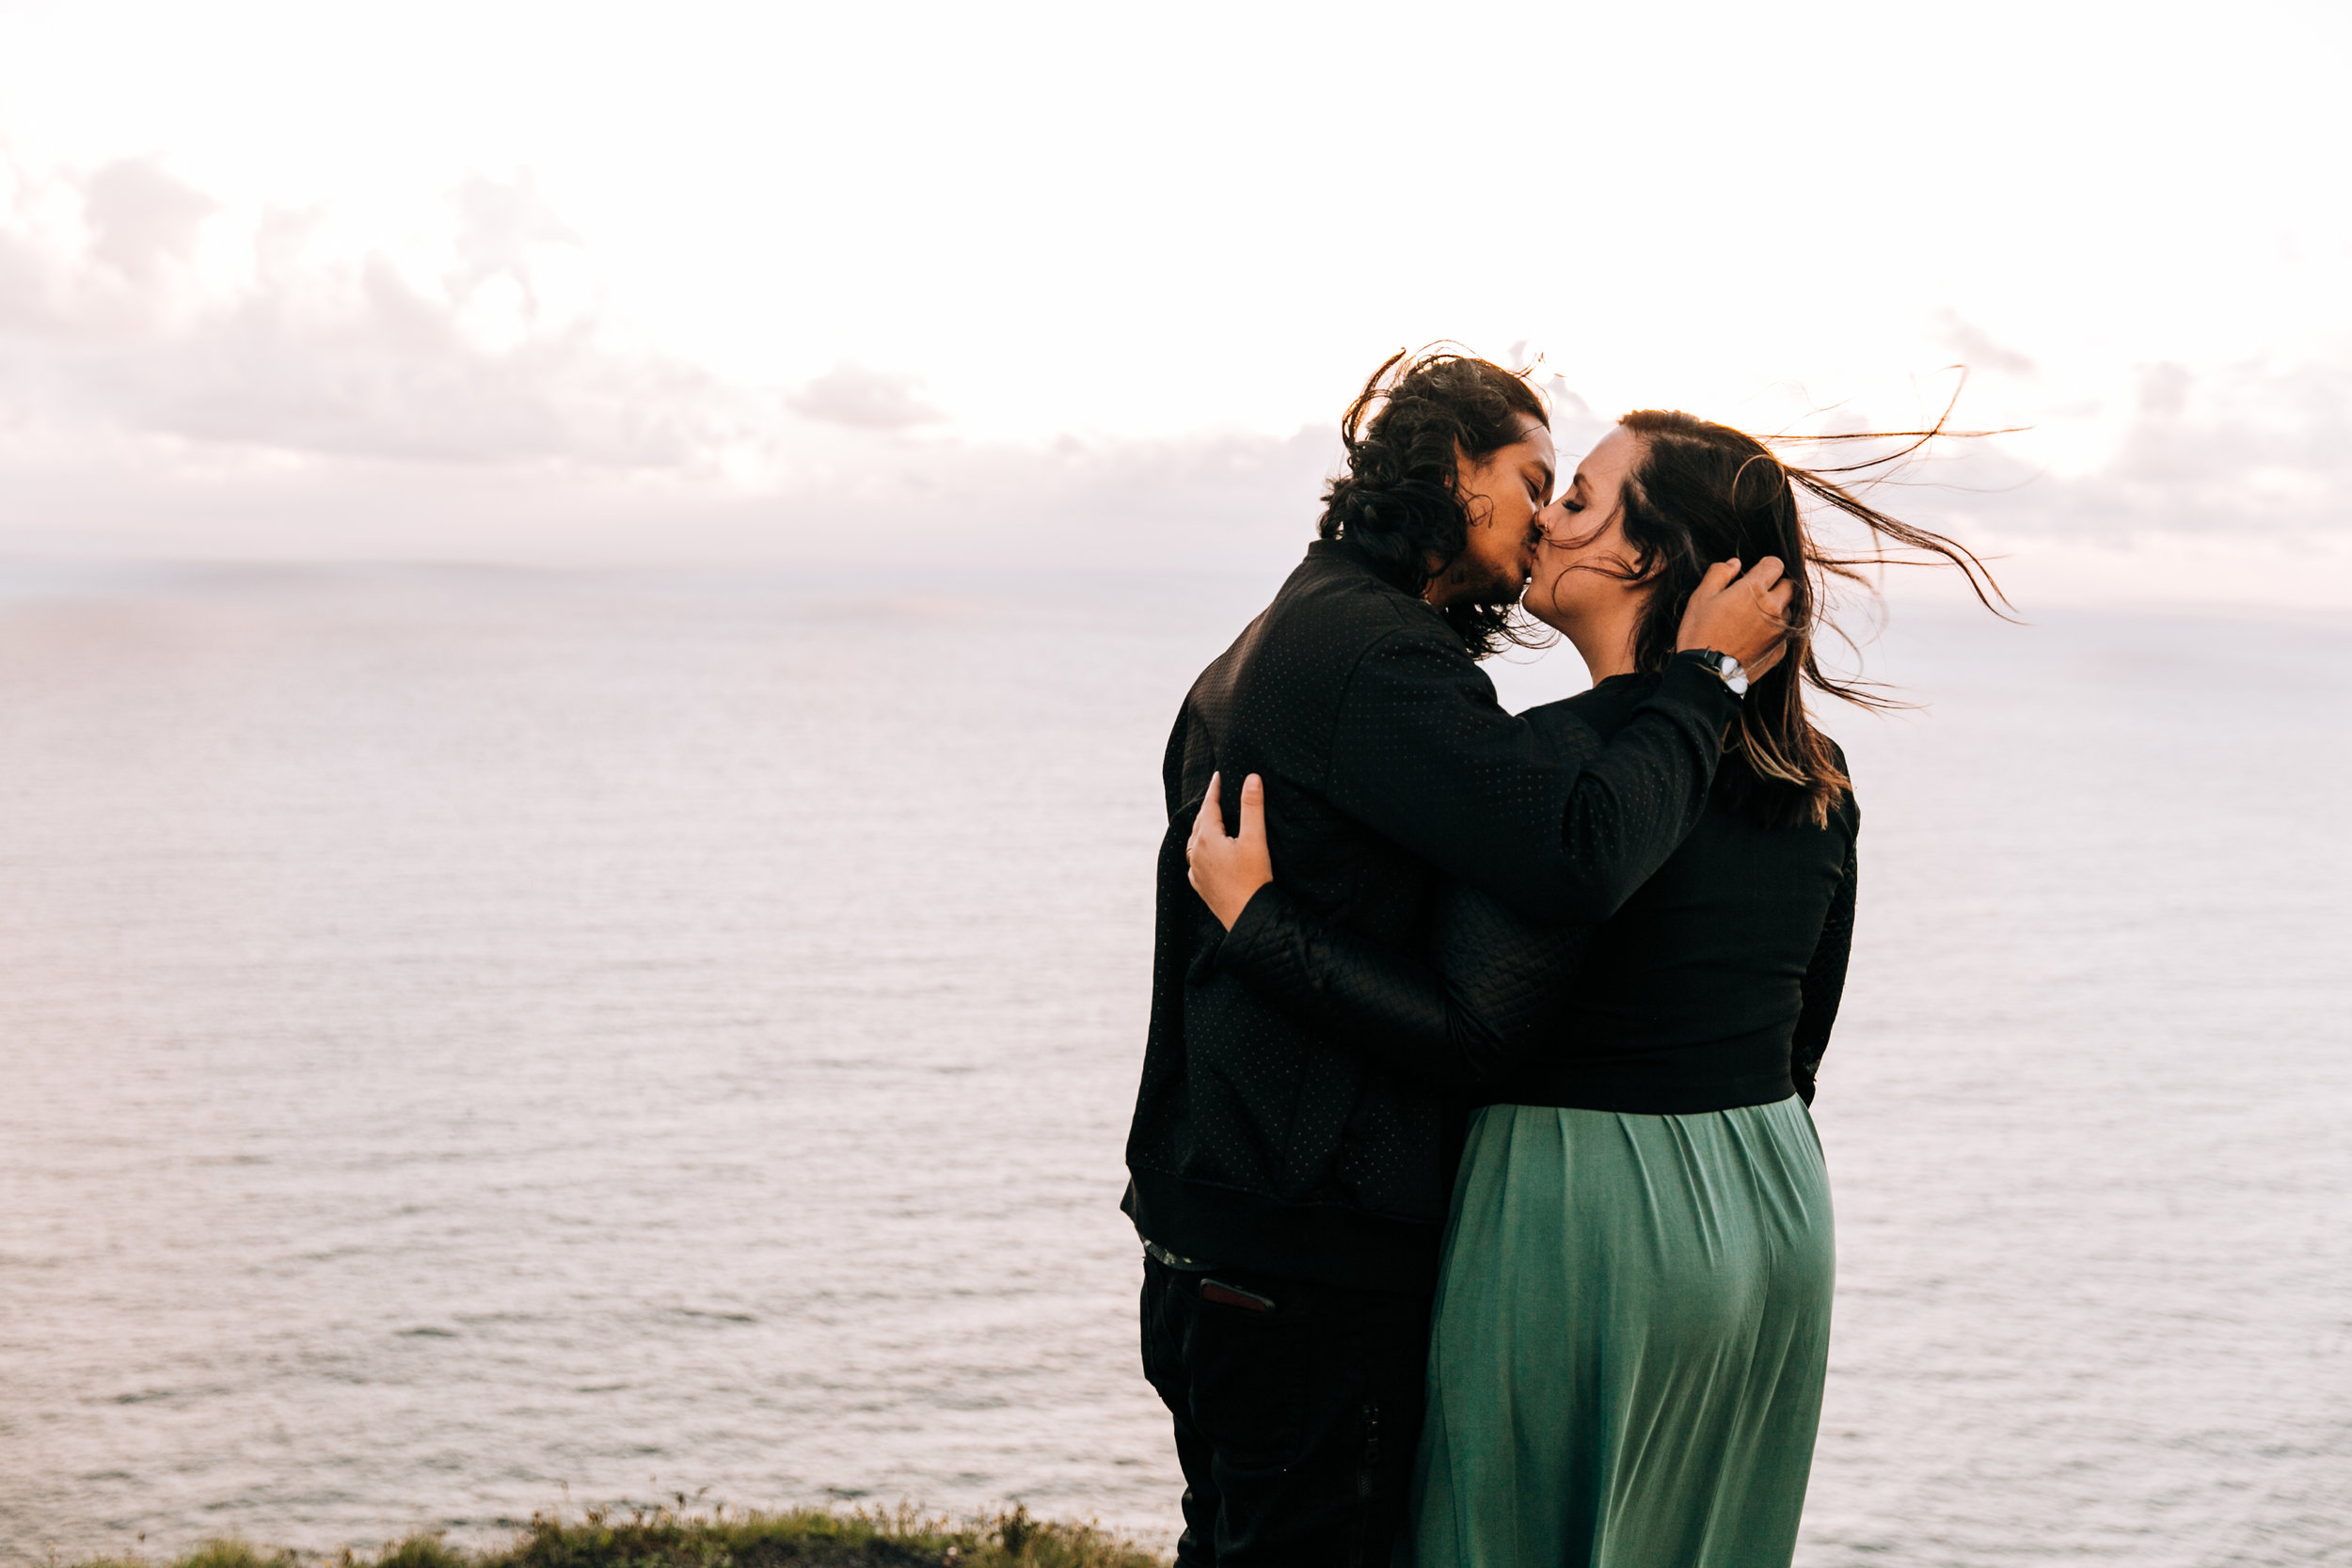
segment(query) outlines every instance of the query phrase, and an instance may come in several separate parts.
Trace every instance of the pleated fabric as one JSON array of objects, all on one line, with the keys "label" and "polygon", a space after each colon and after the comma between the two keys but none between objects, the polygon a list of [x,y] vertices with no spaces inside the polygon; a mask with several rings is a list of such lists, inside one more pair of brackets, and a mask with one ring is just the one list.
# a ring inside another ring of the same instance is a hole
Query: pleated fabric
[{"label": "pleated fabric", "polygon": [[1475,1113],[1459,1171],[1432,1326],[1428,1415],[1416,1466],[1414,1547],[1418,1568],[1783,1568],[1791,1561],[1811,1463],[1824,1382],[1835,1262],[1831,1203],[1820,1142],[1804,1104],[1795,1097],[1772,1104],[1694,1115],[1647,1116],[1536,1106],[1494,1105]]}]

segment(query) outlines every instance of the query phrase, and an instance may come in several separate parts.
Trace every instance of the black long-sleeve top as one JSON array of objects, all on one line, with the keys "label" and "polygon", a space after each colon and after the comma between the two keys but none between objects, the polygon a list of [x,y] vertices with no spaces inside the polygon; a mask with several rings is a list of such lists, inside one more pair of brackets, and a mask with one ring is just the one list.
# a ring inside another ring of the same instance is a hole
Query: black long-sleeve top
[{"label": "black long-sleeve top", "polygon": [[[1277,883],[1255,895],[1219,948],[1218,966],[1286,1009],[1386,1062],[1437,1082],[1478,1103],[1522,1103],[1676,1115],[1772,1102],[1798,1092],[1809,1102],[1842,991],[1853,920],[1858,811],[1849,793],[1825,827],[1761,828],[1723,800],[1720,787],[1684,843],[1610,920],[1597,926],[1536,926],[1468,885],[1444,888],[1433,903],[1422,961],[1307,912]],[[1640,674],[1612,678],[1586,694],[1527,714],[1539,732],[1589,725],[1604,737],[1619,732],[1659,679]]]},{"label": "black long-sleeve top", "polygon": [[1162,772],[1168,821],[1158,862],[1156,939],[1149,1036],[1126,1154],[1131,1181],[1123,1205],[1145,1239],[1189,1258],[1348,1285],[1415,1292],[1431,1289],[1458,1146],[1458,1101],[1253,990],[1216,963],[1226,933],[1187,882],[1184,845],[1212,771],[1223,773],[1230,832],[1244,775],[1262,774],[1279,884],[1302,914],[1376,944],[1408,946],[1434,888],[1450,877],[1537,922],[1603,920],[1670,855],[1702,812],[1735,702],[1704,665],[1678,658],[1608,741],[1585,724],[1540,728],[1504,711],[1459,638],[1429,605],[1383,579],[1366,556],[1345,542],[1316,543],[1268,608],[1194,683],[1172,729]]}]

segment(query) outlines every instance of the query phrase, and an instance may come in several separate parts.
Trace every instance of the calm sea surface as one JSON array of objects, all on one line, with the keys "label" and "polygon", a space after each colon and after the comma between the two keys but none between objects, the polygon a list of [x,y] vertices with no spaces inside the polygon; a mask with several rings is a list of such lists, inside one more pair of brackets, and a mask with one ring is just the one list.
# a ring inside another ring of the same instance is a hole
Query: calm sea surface
[{"label": "calm sea surface", "polygon": [[[1114,1202],[1144,1022],[1159,752],[1181,691],[1272,585],[1177,579],[860,581],[434,571],[82,573],[0,571],[0,1559],[171,1548],[226,1530],[311,1549],[375,1542],[421,1524],[477,1538],[538,1509],[683,1494],[746,1506],[839,1497],[1097,1516],[1164,1542],[1178,1490],[1169,1442],[1132,1351],[1136,1248]],[[2025,630],[1944,610],[1899,610],[1871,667],[1933,703],[1924,717],[1831,719],[1854,761],[1865,814],[1862,922],[1852,982],[1818,1109],[1839,1203],[1841,1277],[1833,1377],[1801,1561],[1810,1564],[2352,1564],[2352,833],[2345,821],[2352,621],[2050,615]],[[1500,677],[1519,705],[1582,684],[1565,653]]]}]

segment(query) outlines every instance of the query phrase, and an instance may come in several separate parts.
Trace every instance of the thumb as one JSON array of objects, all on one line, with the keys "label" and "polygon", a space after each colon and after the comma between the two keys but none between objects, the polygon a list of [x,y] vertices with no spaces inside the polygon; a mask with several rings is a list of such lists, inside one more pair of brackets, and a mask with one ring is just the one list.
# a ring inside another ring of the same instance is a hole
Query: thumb
[{"label": "thumb", "polygon": [[1260,776],[1252,773],[1245,780],[1240,798],[1240,839],[1244,844],[1262,848],[1266,841],[1263,782]]}]

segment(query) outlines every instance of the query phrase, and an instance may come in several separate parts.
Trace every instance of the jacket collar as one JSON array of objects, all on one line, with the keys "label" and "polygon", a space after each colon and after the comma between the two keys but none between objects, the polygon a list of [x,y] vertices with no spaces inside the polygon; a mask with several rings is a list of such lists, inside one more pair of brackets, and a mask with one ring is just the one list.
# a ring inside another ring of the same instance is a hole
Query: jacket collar
[{"label": "jacket collar", "polygon": [[1310,544],[1304,564],[1314,566],[1324,571],[1343,571],[1366,578],[1386,589],[1416,603],[1423,603],[1419,594],[1405,589],[1387,577],[1379,562],[1368,552],[1351,541],[1317,539]]},{"label": "jacket collar", "polygon": [[1343,565],[1370,576],[1380,578],[1378,567],[1371,556],[1351,541],[1345,539],[1334,540],[1318,539],[1309,544],[1306,560],[1327,565]]}]

